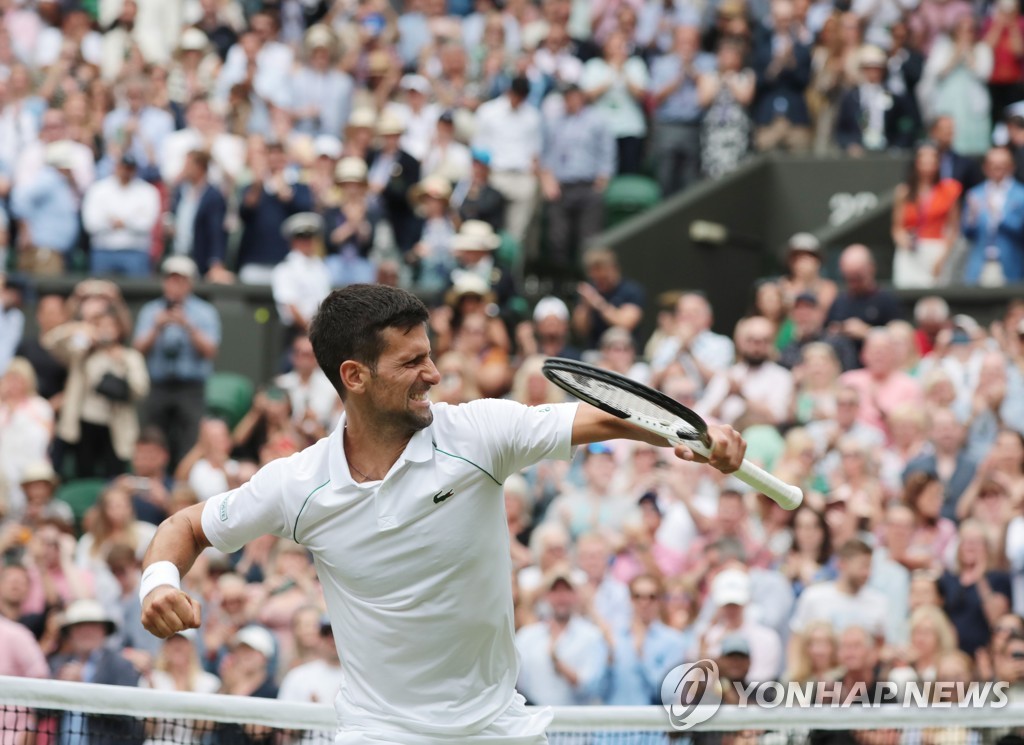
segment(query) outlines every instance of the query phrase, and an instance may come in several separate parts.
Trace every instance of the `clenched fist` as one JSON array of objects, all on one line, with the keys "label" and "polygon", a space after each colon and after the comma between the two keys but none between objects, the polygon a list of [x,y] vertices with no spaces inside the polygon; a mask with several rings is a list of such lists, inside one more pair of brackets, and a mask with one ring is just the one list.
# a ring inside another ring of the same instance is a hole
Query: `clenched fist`
[{"label": "clenched fist", "polygon": [[191,628],[198,628],[201,621],[201,610],[198,602],[181,590],[169,585],[162,585],[151,591],[144,600],[141,617],[144,628],[159,638],[167,638],[180,631]]}]

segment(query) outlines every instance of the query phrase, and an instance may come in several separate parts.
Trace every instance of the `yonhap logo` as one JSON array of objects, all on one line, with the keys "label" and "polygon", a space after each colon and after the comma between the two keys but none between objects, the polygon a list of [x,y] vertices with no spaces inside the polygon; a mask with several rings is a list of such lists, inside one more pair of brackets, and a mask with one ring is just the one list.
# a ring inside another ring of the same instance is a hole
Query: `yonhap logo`
[{"label": "yonhap logo", "polygon": [[704,659],[697,662],[678,666],[669,672],[662,684],[662,702],[669,716],[671,726],[676,730],[685,731],[710,719],[718,710],[722,702],[718,667],[713,660]]}]

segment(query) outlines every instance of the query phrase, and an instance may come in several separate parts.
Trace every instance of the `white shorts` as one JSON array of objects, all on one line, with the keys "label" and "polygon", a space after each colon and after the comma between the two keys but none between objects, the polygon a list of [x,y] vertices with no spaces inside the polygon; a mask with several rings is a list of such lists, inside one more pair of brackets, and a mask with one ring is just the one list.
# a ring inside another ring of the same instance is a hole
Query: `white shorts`
[{"label": "white shorts", "polygon": [[550,708],[528,709],[522,696],[517,693],[515,698],[508,708],[493,722],[478,733],[444,736],[425,734],[399,729],[392,730],[364,725],[347,726],[339,730],[335,738],[335,745],[439,745],[456,742],[460,743],[502,745],[545,745],[549,742],[544,732],[551,722],[553,714]]}]

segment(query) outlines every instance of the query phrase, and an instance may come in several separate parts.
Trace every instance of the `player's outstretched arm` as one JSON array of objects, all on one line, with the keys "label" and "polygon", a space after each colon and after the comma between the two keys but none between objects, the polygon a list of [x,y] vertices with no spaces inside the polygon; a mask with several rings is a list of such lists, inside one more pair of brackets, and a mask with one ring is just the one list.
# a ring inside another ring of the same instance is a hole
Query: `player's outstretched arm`
[{"label": "player's outstretched arm", "polygon": [[161,524],[149,546],[143,562],[143,577],[140,593],[142,597],[142,624],[149,632],[160,638],[166,638],[183,629],[197,628],[201,621],[199,604],[179,588],[180,576],[187,573],[200,553],[210,545],[202,528],[203,503],[179,511]]},{"label": "player's outstretched arm", "polygon": [[[580,403],[573,423],[572,446],[615,439],[632,439],[663,447],[671,446],[667,440],[646,430],[585,403]],[[708,425],[708,434],[711,439],[711,457],[706,460],[684,445],[675,445],[675,455],[681,459],[708,463],[724,473],[733,473],[742,464],[747,444],[739,433],[728,425]]]}]

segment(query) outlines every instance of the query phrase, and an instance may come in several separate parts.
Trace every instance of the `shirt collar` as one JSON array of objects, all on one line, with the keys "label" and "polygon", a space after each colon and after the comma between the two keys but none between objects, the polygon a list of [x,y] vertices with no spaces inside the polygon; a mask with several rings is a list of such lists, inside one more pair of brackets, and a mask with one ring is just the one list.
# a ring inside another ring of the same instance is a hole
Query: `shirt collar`
[{"label": "shirt collar", "polygon": [[[343,444],[343,434],[347,419],[347,412],[343,412],[337,425],[328,438],[328,473],[332,488],[339,489],[349,486],[359,486],[352,477]],[[415,433],[400,456],[397,462],[404,462],[422,463],[433,459],[434,441],[431,427],[427,427]]]}]

